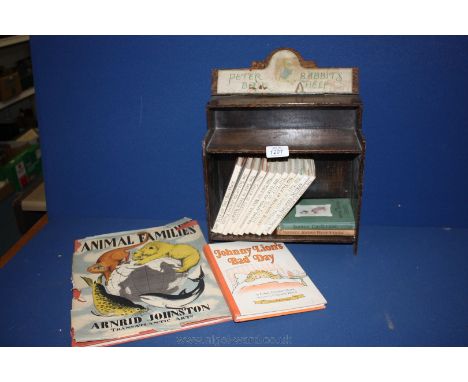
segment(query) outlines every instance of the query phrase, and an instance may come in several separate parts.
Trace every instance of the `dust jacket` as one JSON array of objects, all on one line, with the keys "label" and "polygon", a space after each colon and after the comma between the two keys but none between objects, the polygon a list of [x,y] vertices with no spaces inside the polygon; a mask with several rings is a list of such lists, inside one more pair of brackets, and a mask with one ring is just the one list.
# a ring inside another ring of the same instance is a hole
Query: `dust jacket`
[{"label": "dust jacket", "polygon": [[164,226],[89,237],[75,241],[72,271],[73,295],[71,317],[72,346],[103,346],[126,342],[231,320],[231,315],[213,274],[203,253],[203,248],[206,243],[202,232],[197,222],[187,217]]},{"label": "dust jacket", "polygon": [[237,242],[209,244],[204,246],[204,251],[230,309],[234,321],[238,322],[315,310],[324,309],[327,302],[315,285],[283,243],[245,242]]}]

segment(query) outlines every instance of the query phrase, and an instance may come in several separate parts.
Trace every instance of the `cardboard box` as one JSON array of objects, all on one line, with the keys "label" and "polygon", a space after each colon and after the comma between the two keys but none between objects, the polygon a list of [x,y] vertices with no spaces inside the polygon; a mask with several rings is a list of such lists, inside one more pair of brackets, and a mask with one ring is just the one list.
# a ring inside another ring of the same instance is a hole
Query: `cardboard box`
[{"label": "cardboard box", "polygon": [[12,194],[14,190],[13,189],[8,181],[0,181],[0,202],[7,198],[8,197]]},{"label": "cardboard box", "polygon": [[18,61],[16,66],[20,79],[21,86],[23,90],[27,89],[33,86],[33,78],[32,65],[31,58],[29,57]]},{"label": "cardboard box", "polygon": [[12,73],[0,75],[0,102],[4,102],[9,100],[22,92],[20,77],[17,72],[12,72]]},{"label": "cardboard box", "polygon": [[4,165],[0,167],[0,180],[7,180],[15,190],[19,191],[32,181],[37,175],[41,174],[42,170],[41,165],[41,155],[38,143],[33,145],[30,145],[11,159]]}]

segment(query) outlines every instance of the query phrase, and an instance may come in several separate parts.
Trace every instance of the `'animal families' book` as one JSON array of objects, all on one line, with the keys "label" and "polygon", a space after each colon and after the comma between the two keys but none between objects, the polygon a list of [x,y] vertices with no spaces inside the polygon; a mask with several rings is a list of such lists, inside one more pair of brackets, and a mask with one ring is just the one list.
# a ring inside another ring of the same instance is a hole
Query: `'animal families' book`
[{"label": "'animal families' book", "polygon": [[312,236],[317,230],[332,231],[336,234],[348,236],[354,235],[355,225],[355,221],[352,206],[349,198],[338,198],[336,199],[302,199],[286,216],[279,225],[277,231],[278,234],[298,234],[293,231],[302,231],[304,235],[308,229]]},{"label": "'animal families' book", "polygon": [[323,309],[326,305],[326,300],[290,252],[283,243],[237,242],[208,244],[204,248],[205,254],[232,313],[233,320],[238,322]]},{"label": "'animal families' book", "polygon": [[72,339],[72,346],[96,346],[111,345],[231,320],[231,315],[203,252],[203,248],[206,243],[202,232],[197,222],[187,217],[164,226],[89,237],[75,241],[72,270],[73,296],[71,315]]}]

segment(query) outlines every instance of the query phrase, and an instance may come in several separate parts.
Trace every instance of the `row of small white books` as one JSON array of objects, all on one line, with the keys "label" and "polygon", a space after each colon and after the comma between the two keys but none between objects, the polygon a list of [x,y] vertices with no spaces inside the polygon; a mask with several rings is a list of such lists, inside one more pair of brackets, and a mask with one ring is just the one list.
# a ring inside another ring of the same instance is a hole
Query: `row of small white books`
[{"label": "row of small white books", "polygon": [[235,235],[254,234],[258,235],[271,234],[316,178],[314,159],[289,158],[285,160],[267,160],[266,158],[238,157],[234,169],[212,230],[213,232],[226,235],[230,234]]}]

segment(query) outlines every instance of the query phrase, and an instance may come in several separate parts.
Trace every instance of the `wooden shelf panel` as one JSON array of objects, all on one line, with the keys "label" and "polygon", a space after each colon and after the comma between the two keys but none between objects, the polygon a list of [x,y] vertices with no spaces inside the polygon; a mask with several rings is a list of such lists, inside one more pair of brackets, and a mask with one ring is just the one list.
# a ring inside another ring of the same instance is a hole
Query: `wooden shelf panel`
[{"label": "wooden shelf panel", "polygon": [[355,236],[315,236],[293,235],[278,235],[274,234],[268,235],[226,235],[210,232],[209,239],[212,241],[249,241],[270,242],[274,241],[279,242],[317,243],[340,243],[349,244],[355,242]]},{"label": "wooden shelf panel", "polygon": [[208,104],[208,108],[256,108],[261,107],[265,108],[284,107],[327,107],[352,108],[360,106],[361,102],[359,96],[355,95],[278,95],[267,95],[260,97],[257,95],[238,95],[234,96],[213,96]]},{"label": "wooden shelf panel", "polygon": [[9,100],[4,102],[0,102],[0,110],[1,110],[10,106],[15,103],[25,99],[34,95],[35,94],[35,90],[32,86],[31,88],[25,90],[21,92],[21,93]]},{"label": "wooden shelf panel", "polygon": [[27,35],[23,35],[25,36],[14,36],[2,38],[0,40],[0,48],[2,48],[10,46],[29,41],[29,36]]},{"label": "wooden shelf panel", "polygon": [[316,153],[331,153],[358,154],[362,152],[361,145],[354,129],[337,129],[331,128],[315,129],[259,129],[243,128],[239,129],[223,128],[217,128],[213,133],[206,146],[206,151],[211,154],[243,153],[250,154],[265,154],[265,147],[274,145],[289,146],[289,152],[293,154]]},{"label": "wooden shelf panel", "polygon": [[45,212],[47,211],[45,193],[45,189],[44,184],[42,181],[32,192],[21,201],[21,207],[23,211],[40,211]]}]

